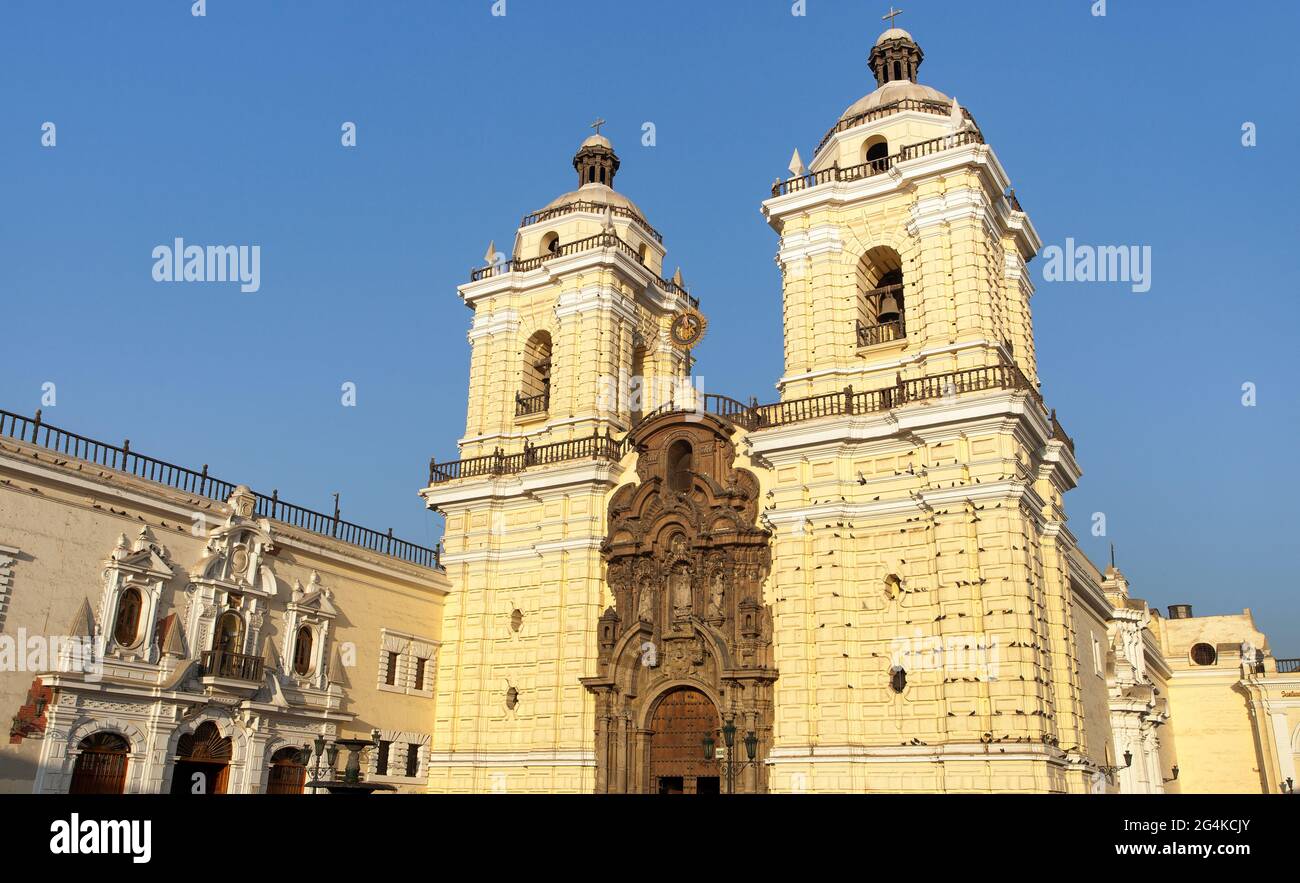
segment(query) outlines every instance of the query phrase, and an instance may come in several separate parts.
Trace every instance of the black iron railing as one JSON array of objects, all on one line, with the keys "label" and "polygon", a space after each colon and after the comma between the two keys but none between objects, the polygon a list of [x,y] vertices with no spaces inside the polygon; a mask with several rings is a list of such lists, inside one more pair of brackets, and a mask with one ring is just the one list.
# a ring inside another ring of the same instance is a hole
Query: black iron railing
[{"label": "black iron railing", "polygon": [[982,135],[976,130],[968,130],[907,146],[892,155],[845,168],[833,165],[819,171],[806,173],[774,184],[770,192],[773,197],[801,191],[830,182],[849,182],[867,178],[883,173],[901,163],[967,145],[984,143]]},{"label": "black iron railing", "polygon": [[[206,464],[198,471],[166,462],[131,450],[129,439],[118,446],[79,435],[44,422],[40,411],[30,418],[0,409],[0,434],[75,458],[215,501],[226,502],[237,485],[210,475]],[[425,567],[440,568],[439,551],[394,537],[391,529],[381,532],[341,519],[337,504],[332,515],[281,501],[276,489],[269,496],[255,492],[255,514],[320,535],[337,538],[341,541]]]},{"label": "black iron railing", "polygon": [[457,479],[493,475],[515,474],[531,466],[584,459],[598,459],[619,460],[625,451],[624,442],[613,438],[608,430],[603,436],[595,432],[590,436],[544,445],[535,446],[527,443],[523,451],[513,454],[506,454],[499,448],[490,455],[441,463],[430,460],[430,484]]},{"label": "black iron railing", "polygon": [[868,325],[857,319],[856,332],[858,346],[863,347],[904,339],[906,335],[903,319],[900,319],[875,325]]},{"label": "black iron railing", "polygon": [[[515,258],[471,269],[470,281],[475,282],[514,272],[528,272],[556,258],[598,249],[609,248],[619,251],[643,266],[645,262],[639,252],[615,233],[606,232],[559,245],[552,252],[532,258]],[[674,281],[656,276],[653,281],[656,286],[668,293],[684,297],[692,307],[699,308],[699,300]]]},{"label": "black iron railing", "polygon": [[638,213],[628,208],[590,201],[580,200],[529,214],[522,219],[521,226],[529,226],[553,218],[577,212],[603,214],[608,210],[615,216],[632,220],[662,245],[663,240],[662,235],[654,228]]},{"label": "black iron railing", "polygon": [[1300,658],[1292,658],[1282,659],[1276,659],[1278,673],[1289,674],[1300,673]]},{"label": "black iron railing", "polygon": [[[1018,367],[1010,364],[971,369],[898,382],[893,386],[867,391],[856,391],[850,386],[841,391],[764,405],[746,404],[728,397],[710,394],[703,397],[703,410],[752,431],[836,416],[863,414],[889,410],[909,403],[954,397],[974,392],[998,389],[1027,391],[1047,418],[1041,398]],[[508,455],[498,448],[493,454],[442,463],[430,460],[430,484],[478,476],[513,474],[535,465],[580,459],[620,459],[631,450],[630,433],[617,440],[608,429],[604,436],[594,432],[591,436],[540,446],[526,445],[523,451]],[[647,414],[639,422],[645,422],[663,413],[684,409],[669,403]],[[1060,429],[1053,417],[1053,433]]]},{"label": "black iron railing", "polygon": [[[951,115],[952,103],[925,99],[901,99],[839,121],[825,135],[818,144],[814,152],[814,157],[835,134],[900,112],[915,111],[941,116]],[[963,118],[975,125],[974,118],[964,106],[962,110]]]},{"label": "black iron railing", "polygon": [[546,412],[549,406],[549,389],[541,393],[530,396],[523,396],[517,393],[515,413],[517,417],[521,417]]},{"label": "black iron railing", "polygon": [[263,673],[264,660],[257,656],[221,650],[208,650],[201,653],[201,667],[204,675],[256,682],[261,682]]}]

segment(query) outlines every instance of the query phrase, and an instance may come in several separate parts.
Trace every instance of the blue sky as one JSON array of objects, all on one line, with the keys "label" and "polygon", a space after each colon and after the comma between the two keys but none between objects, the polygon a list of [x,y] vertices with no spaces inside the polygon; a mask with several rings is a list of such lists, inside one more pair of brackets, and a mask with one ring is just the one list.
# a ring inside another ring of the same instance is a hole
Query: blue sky
[{"label": "blue sky", "polygon": [[[572,187],[571,155],[599,114],[623,161],[619,184],[659,229],[712,324],[696,355],[707,389],[771,401],[781,368],[780,281],[759,203],[797,145],[805,157],[846,106],[873,88],[865,60],[888,4],[807,0],[807,15],[792,17],[788,0],[609,2],[508,0],[506,17],[491,16],[491,0],[296,3],[208,0],[206,18],[191,17],[189,1],[112,3],[7,0],[0,12],[0,340],[0,407],[28,414],[39,406],[43,382],[58,384],[48,422],[140,450],[326,511],[339,491],[346,518],[432,545],[441,529],[416,498],[430,455],[451,460],[464,425],[470,314],[454,292],[491,240],[508,244],[520,217]],[[1253,608],[1279,655],[1300,656],[1293,506],[1300,480],[1288,460],[1300,422],[1294,358],[1297,321],[1297,80],[1293,51],[1300,15],[1295,4],[1109,1],[1105,18],[1092,17],[1090,0],[965,3],[907,0],[901,19],[927,53],[920,80],[958,98],[977,118],[1045,242],[1151,246],[1152,290],[1134,295],[1125,284],[1043,283],[1041,258],[1031,265],[1039,287],[1033,305],[1044,394],[1076,441],[1085,477],[1068,499],[1072,528],[1099,563],[1113,540],[1135,593],[1157,604],[1192,603],[1200,614]],[[153,283],[151,249],[179,236],[198,244],[261,244],[262,289]],[[342,122],[357,122],[358,147],[339,146]],[[339,405],[343,382],[357,383],[357,408]],[[1091,536],[1091,513],[1106,512],[1108,537]],[[40,146],[42,122],[57,124],[57,147]],[[657,146],[639,146],[642,122],[656,123]],[[1258,147],[1241,146],[1241,125],[1256,123]],[[1241,406],[1244,382],[1256,383],[1258,406]]]}]

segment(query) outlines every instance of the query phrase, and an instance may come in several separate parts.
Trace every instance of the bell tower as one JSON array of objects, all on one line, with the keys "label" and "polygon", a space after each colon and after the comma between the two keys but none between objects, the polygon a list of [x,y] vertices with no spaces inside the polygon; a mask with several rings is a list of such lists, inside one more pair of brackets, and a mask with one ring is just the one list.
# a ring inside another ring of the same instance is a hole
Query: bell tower
[{"label": "bell tower", "polygon": [[907,378],[981,366],[1016,364],[1032,385],[1037,383],[1029,302],[1033,289],[1025,266],[1041,245],[1036,233],[1009,188],[1009,180],[972,116],[951,97],[916,81],[925,54],[907,31],[891,27],[876,41],[868,60],[879,87],[846,109],[817,145],[810,168],[792,161],[793,177],[775,184],[763,212],[782,239],[777,258],[783,274],[785,333],[785,372],[779,384],[783,398],[796,398],[853,387],[861,390]]},{"label": "bell tower", "polygon": [[767,600],[773,604],[775,656],[780,662],[770,779],[773,791],[1080,791],[1105,759],[1104,746],[1083,727],[1071,558],[1077,545],[1066,524],[1062,497],[1080,478],[1072,443],[1039,396],[1030,308],[1032,289],[1027,265],[1041,244],[985,134],[955,99],[917,81],[924,53],[908,31],[890,26],[869,51],[876,89],[848,107],[819,142],[806,169],[795,152],[790,178],[775,183],[762,211],[780,238],[777,260],[783,275],[785,360],[780,405],[763,409],[761,424],[749,434],[753,458],[769,470],[764,517],[775,538]]},{"label": "bell tower", "polygon": [[446,515],[444,562],[454,589],[447,601],[437,679],[437,718],[429,758],[429,788],[436,792],[591,792],[595,783],[593,702],[578,679],[596,674],[596,633],[605,590],[600,545],[605,536],[605,498],[622,476],[620,441],[637,418],[672,397],[675,385],[689,374],[689,351],[673,342],[672,317],[698,305],[681,284],[680,272],[664,279],[664,240],[634,203],[612,187],[621,161],[598,123],[572,159],[579,185],[521,220],[509,257],[489,247],[485,262],[458,291],[473,313],[467,418],[458,461],[430,463],[430,485],[421,491],[427,505]]}]

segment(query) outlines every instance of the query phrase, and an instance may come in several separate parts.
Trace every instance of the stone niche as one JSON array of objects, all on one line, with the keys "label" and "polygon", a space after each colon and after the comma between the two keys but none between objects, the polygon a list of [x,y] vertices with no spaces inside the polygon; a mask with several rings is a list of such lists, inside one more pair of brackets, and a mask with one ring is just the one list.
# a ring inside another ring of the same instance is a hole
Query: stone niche
[{"label": "stone niche", "polygon": [[726,763],[703,755],[706,736],[723,746],[722,725],[729,719],[737,729],[732,755],[738,763],[748,759],[743,738],[752,731],[757,738],[756,764],[733,768],[736,792],[766,791],[766,775],[762,760],[771,743],[773,664],[771,610],[762,602],[761,587],[771,565],[770,532],[758,525],[759,481],[753,473],[735,465],[734,426],[715,415],[676,412],[649,419],[632,430],[638,480],[619,487],[610,498],[607,536],[602,546],[607,584],[614,601],[598,621],[598,675],[582,681],[596,699],[597,792],[705,793],[728,785]]}]

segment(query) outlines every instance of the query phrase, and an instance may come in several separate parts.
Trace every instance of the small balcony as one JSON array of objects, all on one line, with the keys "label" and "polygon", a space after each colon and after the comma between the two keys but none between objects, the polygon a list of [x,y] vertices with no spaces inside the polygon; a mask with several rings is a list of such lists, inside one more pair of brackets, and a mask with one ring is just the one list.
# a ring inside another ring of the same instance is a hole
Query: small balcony
[{"label": "small balcony", "polygon": [[900,340],[906,336],[902,307],[903,301],[903,284],[895,283],[870,290],[863,293],[867,314],[877,316],[878,324],[869,325],[859,319],[856,324],[856,332],[857,344],[859,348]]},{"label": "small balcony", "polygon": [[857,343],[860,348],[902,339],[906,336],[902,318],[898,320],[875,325],[866,325],[861,320],[857,320]]},{"label": "small balcony", "polygon": [[520,393],[516,393],[516,400],[515,417],[520,418],[546,413],[549,407],[549,389],[538,394],[530,396],[524,396]]},{"label": "small balcony", "polygon": [[252,655],[219,650],[203,652],[201,658],[203,676],[258,683],[262,682],[264,661],[261,657]]}]

